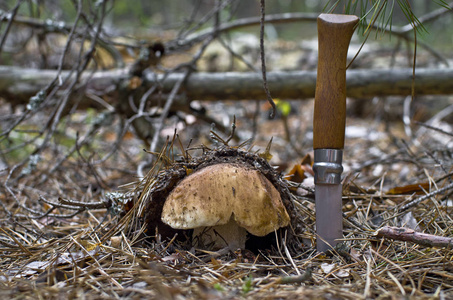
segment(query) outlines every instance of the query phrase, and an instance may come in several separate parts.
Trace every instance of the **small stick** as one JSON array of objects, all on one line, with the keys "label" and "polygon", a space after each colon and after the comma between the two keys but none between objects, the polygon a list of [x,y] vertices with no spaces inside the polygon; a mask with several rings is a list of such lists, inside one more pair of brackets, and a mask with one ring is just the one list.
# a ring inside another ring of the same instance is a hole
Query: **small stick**
[{"label": "small stick", "polygon": [[416,199],[415,199],[404,205],[400,208],[398,210],[399,213],[403,212],[417,205],[423,201],[431,197],[444,192],[450,189],[453,189],[453,183],[450,183],[450,184],[442,188],[429,193]]},{"label": "small stick", "polygon": [[272,108],[270,115],[269,114],[270,119],[274,119],[276,110],[276,106],[273,100],[268,87],[267,81],[266,70],[266,66],[264,50],[264,33],[265,11],[265,0],[261,0],[260,3],[261,10],[260,27],[260,48],[261,66],[263,82],[263,86],[267,97],[267,99]]},{"label": "small stick", "polygon": [[311,267],[307,267],[305,271],[302,275],[292,275],[279,277],[273,280],[269,283],[263,286],[261,290],[265,290],[273,287],[280,284],[295,284],[302,283],[308,281],[312,279],[312,271]]},{"label": "small stick", "polygon": [[441,247],[449,249],[453,249],[453,238],[445,237],[429,234],[418,232],[408,228],[386,226],[376,231],[375,236],[378,237],[383,237],[395,240],[406,241],[415,243],[423,246],[432,247]]}]

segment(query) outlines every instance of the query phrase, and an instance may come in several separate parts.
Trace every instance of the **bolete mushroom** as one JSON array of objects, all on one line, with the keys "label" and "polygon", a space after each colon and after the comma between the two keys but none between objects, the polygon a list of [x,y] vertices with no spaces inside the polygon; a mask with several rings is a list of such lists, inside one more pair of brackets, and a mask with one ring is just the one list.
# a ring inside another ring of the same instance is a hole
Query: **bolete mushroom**
[{"label": "bolete mushroom", "polygon": [[244,249],[247,232],[256,236],[264,236],[276,230],[289,224],[290,219],[281,198],[280,194],[268,179],[259,171],[243,165],[231,163],[218,163],[201,169],[186,177],[171,191],[164,203],[161,218],[163,222],[175,229],[194,229],[194,240],[198,240],[198,245],[213,243],[213,248],[219,249],[227,246],[234,250],[238,248]]}]

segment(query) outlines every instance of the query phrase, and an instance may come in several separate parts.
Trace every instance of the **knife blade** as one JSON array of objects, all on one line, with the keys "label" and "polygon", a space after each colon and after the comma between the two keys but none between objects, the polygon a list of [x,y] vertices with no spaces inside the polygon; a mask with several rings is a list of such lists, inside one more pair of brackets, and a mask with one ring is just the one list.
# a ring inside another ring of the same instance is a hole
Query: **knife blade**
[{"label": "knife blade", "polygon": [[318,34],[318,61],[313,124],[314,171],[315,191],[317,247],[317,252],[324,252],[336,245],[343,236],[342,199],[342,190],[341,179],[346,117],[346,61],[349,45],[352,35],[359,20],[357,16],[350,15],[322,14],[317,18]]}]

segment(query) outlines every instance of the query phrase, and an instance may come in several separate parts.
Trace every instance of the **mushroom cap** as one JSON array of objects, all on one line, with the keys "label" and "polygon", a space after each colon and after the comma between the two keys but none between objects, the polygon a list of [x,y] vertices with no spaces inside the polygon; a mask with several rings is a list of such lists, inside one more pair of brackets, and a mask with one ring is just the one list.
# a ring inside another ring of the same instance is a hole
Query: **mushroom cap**
[{"label": "mushroom cap", "polygon": [[232,216],[238,225],[244,228],[250,233],[257,236],[263,236],[281,227],[288,226],[290,219],[279,193],[266,177],[257,170],[247,168],[243,166],[229,163],[222,163],[206,167],[186,177],[174,188],[165,201],[161,217],[162,221],[175,229],[189,229],[227,224]]}]

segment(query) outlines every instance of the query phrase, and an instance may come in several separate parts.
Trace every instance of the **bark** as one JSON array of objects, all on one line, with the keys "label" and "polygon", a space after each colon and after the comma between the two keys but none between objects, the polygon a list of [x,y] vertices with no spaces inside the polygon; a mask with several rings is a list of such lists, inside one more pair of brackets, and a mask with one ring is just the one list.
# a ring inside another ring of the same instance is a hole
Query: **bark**
[{"label": "bark", "polygon": [[[205,100],[209,101],[222,100],[243,100],[266,99],[261,75],[257,73],[243,73],[231,72],[229,73],[194,73],[185,81],[181,90],[188,100]],[[405,96],[411,94],[412,76],[412,69],[396,69],[392,70],[384,69],[374,70],[363,69],[347,71],[347,96],[353,98],[370,98],[376,96]],[[13,104],[28,103],[30,97],[46,86],[56,76],[56,71],[50,70],[25,69],[15,67],[0,66],[0,96]],[[314,97],[316,78],[316,71],[290,71],[286,72],[268,72],[267,76],[269,88],[273,97],[284,99],[305,99]],[[453,94],[453,69],[416,69],[415,95],[442,95]],[[83,74],[81,82],[86,82],[85,93],[95,93],[100,96],[110,93],[117,87],[127,85],[129,78],[128,72],[124,69],[98,72],[91,74]],[[148,73],[144,85],[149,87],[158,81],[163,93],[169,93],[175,84],[184,75],[180,73],[172,73],[164,80],[162,74],[157,74]],[[64,78],[68,73],[64,72],[60,75]]]},{"label": "bark", "polygon": [[431,247],[441,247],[451,249],[453,248],[453,238],[439,236],[423,233],[417,232],[411,229],[398,227],[393,227],[385,226],[377,231],[375,234],[378,237],[383,237],[396,240],[411,242],[424,246]]}]

